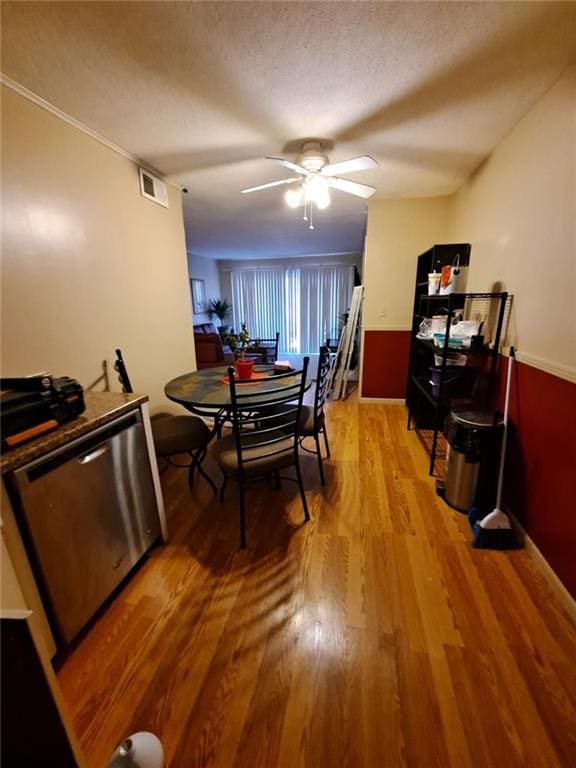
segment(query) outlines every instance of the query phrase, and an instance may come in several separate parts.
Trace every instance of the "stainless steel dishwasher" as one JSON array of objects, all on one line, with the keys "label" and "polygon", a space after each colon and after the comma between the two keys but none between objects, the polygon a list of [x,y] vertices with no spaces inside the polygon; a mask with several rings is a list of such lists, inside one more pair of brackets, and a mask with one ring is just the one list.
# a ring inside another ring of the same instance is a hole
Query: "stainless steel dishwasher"
[{"label": "stainless steel dishwasher", "polygon": [[53,622],[61,639],[67,643],[73,638],[160,534],[160,524],[141,416],[135,411],[97,429],[15,472],[12,479],[21,523],[33,565],[37,571]]}]

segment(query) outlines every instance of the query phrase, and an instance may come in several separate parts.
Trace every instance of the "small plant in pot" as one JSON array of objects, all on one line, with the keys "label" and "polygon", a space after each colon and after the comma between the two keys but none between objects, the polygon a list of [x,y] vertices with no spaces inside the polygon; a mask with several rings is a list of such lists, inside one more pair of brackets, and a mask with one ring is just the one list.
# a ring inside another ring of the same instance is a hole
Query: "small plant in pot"
[{"label": "small plant in pot", "polygon": [[212,298],[209,299],[206,312],[211,321],[212,320],[217,317],[220,321],[221,325],[219,329],[220,334],[224,337],[228,330],[229,326],[224,323],[232,313],[232,303],[227,299],[222,299]]},{"label": "small plant in pot", "polygon": [[240,332],[236,335],[230,335],[226,337],[226,341],[236,356],[234,366],[236,370],[236,374],[239,379],[250,379],[252,376],[253,360],[246,360],[246,351],[252,346],[254,346],[254,342],[251,342],[251,338],[245,323],[242,323]]}]

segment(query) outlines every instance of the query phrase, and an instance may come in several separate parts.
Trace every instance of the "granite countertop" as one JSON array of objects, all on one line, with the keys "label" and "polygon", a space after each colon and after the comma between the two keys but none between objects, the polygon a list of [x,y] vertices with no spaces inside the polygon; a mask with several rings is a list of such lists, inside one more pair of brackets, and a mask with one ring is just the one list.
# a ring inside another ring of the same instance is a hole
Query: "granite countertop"
[{"label": "granite countertop", "polygon": [[136,408],[148,400],[148,395],[104,392],[84,392],[86,409],[82,415],[75,419],[62,425],[57,429],[3,453],[0,460],[2,474],[12,471],[45,454]]}]

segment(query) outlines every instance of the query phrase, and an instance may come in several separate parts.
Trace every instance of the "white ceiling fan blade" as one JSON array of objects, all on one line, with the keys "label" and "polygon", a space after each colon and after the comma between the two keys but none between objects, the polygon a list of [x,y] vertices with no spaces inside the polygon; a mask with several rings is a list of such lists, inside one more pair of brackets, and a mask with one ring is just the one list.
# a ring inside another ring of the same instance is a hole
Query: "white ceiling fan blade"
[{"label": "white ceiling fan blade", "polygon": [[282,158],[270,157],[266,157],[266,158],[274,161],[304,176],[308,176],[309,172],[302,166],[296,164]]},{"label": "white ceiling fan blade", "polygon": [[331,176],[335,176],[339,174],[345,174],[358,171],[366,170],[378,167],[378,163],[371,156],[363,156],[327,165],[321,171],[322,175]]},{"label": "white ceiling fan blade", "polygon": [[339,178],[333,178],[329,177],[326,181],[330,187],[343,191],[362,198],[369,198],[376,190],[375,188],[368,185],[360,184],[360,183]]},{"label": "white ceiling fan blade", "polygon": [[281,185],[289,184],[303,180],[299,178],[289,178],[256,186],[254,187],[243,189],[241,191],[243,194],[252,192]]}]

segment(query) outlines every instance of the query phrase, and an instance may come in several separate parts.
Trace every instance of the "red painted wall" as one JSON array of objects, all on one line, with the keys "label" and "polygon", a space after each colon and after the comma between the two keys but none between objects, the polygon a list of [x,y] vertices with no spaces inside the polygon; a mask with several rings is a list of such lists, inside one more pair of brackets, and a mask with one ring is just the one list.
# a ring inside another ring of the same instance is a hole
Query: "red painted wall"
[{"label": "red painted wall", "polygon": [[366,331],[364,335],[363,348],[363,365],[362,396],[367,397],[390,398],[404,398],[406,393],[406,381],[407,377],[410,340],[410,331],[386,331]]},{"label": "red painted wall", "polygon": [[[576,384],[516,361],[513,374],[510,404],[511,427],[506,466],[504,500],[530,536],[567,589],[576,597]],[[498,374],[498,407],[503,408],[508,359],[501,357]]]}]

